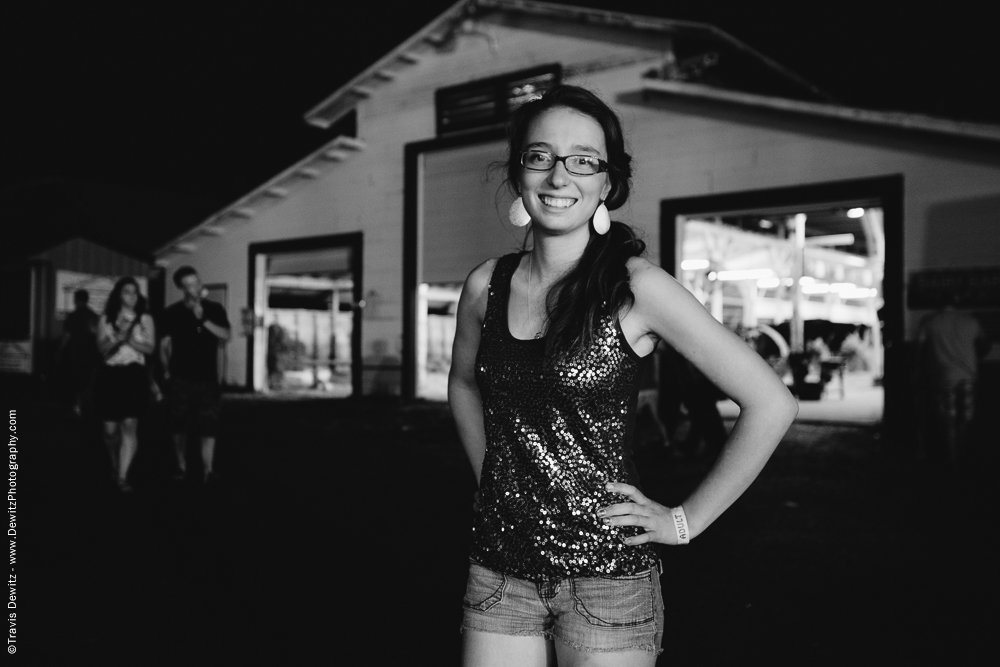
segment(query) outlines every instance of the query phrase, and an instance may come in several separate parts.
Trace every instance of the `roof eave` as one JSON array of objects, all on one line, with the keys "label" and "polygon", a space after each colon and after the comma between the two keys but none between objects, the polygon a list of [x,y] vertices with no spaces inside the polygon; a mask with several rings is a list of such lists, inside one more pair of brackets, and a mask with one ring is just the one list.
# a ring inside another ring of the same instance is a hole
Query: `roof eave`
[{"label": "roof eave", "polygon": [[811,102],[722,89],[700,84],[645,78],[642,82],[643,91],[654,93],[663,93],[726,102],[876,125],[929,132],[988,141],[1000,141],[1000,125],[960,121],[911,113],[873,110],[826,103]]},{"label": "roof eave", "polygon": [[338,136],[259,186],[228,205],[220,209],[194,226],[162,245],[153,252],[153,258],[160,260],[171,254],[176,254],[177,249],[185,244],[192,244],[199,235],[217,237],[225,234],[225,225],[232,219],[248,221],[254,218],[257,212],[247,204],[261,194],[265,194],[277,201],[291,195],[289,188],[279,186],[292,176],[299,176],[303,182],[313,181],[323,175],[315,165],[322,162],[340,163],[353,154],[366,149],[366,142],[355,137]]},{"label": "roof eave", "polygon": [[[305,113],[305,122],[323,129],[327,129],[349,110],[355,106],[356,102],[366,96],[357,92],[360,89],[368,90],[365,84],[373,78],[384,79],[379,73],[400,61],[412,64],[417,61],[413,56],[408,57],[404,56],[419,50],[419,46],[433,36],[444,23],[461,15],[465,7],[475,0],[460,0],[415,34],[342,86],[334,93]],[[331,113],[323,111],[336,107],[341,99],[350,96],[359,98],[344,106],[343,110]]]}]

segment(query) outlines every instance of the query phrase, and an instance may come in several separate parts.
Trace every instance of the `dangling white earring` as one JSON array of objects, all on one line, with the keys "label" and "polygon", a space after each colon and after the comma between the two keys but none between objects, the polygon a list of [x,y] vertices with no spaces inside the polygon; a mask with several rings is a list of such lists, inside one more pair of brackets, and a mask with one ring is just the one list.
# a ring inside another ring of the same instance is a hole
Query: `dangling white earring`
[{"label": "dangling white earring", "polygon": [[522,198],[518,197],[512,204],[509,210],[509,220],[512,225],[516,227],[525,227],[531,220],[529,213],[525,209]]},{"label": "dangling white earring", "polygon": [[593,226],[596,233],[600,235],[604,235],[609,231],[611,222],[609,213],[603,201],[597,208],[593,216]]}]

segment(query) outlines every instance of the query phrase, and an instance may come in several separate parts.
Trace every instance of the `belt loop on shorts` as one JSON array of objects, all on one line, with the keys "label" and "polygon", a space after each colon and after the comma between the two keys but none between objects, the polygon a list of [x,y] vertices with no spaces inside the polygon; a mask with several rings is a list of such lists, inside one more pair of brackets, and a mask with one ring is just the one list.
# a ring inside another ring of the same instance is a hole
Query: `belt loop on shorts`
[{"label": "belt loop on shorts", "polygon": [[664,571],[664,567],[662,561],[662,559],[658,559],[657,564],[657,568],[659,575],[663,576],[662,575]]}]

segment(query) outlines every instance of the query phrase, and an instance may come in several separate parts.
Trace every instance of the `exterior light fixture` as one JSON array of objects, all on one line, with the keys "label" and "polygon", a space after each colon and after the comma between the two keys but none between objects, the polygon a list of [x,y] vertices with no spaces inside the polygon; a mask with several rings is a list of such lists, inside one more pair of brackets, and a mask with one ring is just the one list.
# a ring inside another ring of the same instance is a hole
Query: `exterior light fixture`
[{"label": "exterior light fixture", "polygon": [[848,210],[847,215],[850,218],[861,218],[865,213],[865,209],[860,207],[856,207]]}]

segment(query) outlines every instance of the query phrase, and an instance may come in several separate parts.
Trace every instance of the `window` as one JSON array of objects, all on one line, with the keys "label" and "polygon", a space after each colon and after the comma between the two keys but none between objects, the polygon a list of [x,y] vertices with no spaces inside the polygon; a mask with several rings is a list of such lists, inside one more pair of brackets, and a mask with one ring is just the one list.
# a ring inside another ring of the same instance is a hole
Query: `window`
[{"label": "window", "polygon": [[509,113],[520,104],[558,84],[561,79],[561,65],[553,64],[465,84],[439,89],[436,93],[436,128],[439,136],[460,132],[496,127],[504,123]]}]

